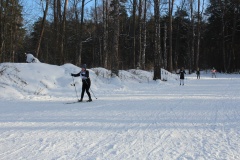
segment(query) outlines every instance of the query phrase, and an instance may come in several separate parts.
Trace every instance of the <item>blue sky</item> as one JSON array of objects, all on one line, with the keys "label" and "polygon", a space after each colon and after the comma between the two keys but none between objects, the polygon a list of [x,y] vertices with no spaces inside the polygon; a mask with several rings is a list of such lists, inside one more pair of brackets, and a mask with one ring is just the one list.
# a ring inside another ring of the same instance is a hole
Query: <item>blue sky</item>
[{"label": "blue sky", "polygon": [[31,28],[32,24],[38,19],[38,17],[42,16],[42,12],[40,4],[40,0],[20,0],[21,4],[22,6],[23,4],[23,11],[24,23],[25,27],[27,27]]},{"label": "blue sky", "polygon": [[[20,0],[20,2],[23,6],[24,25],[27,27],[33,26],[32,25],[38,18],[43,16],[41,2],[40,4],[40,0]],[[180,0],[175,0],[175,3],[178,3],[179,1]],[[208,0],[205,0],[205,4],[206,4]],[[100,2],[100,0],[99,0],[99,4]],[[94,1],[93,2],[94,4]]]}]

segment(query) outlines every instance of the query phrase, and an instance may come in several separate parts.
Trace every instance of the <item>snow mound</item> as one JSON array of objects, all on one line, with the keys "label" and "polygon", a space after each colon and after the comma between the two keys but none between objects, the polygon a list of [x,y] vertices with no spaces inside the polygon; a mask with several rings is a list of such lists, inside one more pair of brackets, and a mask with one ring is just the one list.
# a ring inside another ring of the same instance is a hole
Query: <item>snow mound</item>
[{"label": "snow mound", "polygon": [[[76,89],[80,90],[81,84],[81,79],[77,77],[70,77],[71,73],[78,73],[82,69],[72,64],[65,64],[61,66],[53,65],[42,63],[0,63],[0,88],[5,91],[0,93],[0,97],[5,99],[10,98],[24,99],[25,98],[32,98],[36,96],[62,96],[62,92],[67,96],[73,95],[73,83],[75,83],[78,88]],[[136,70],[132,69],[127,71],[121,70],[119,72],[119,77],[111,77],[111,71],[103,68],[96,68],[88,69],[90,73],[90,77],[92,82],[91,88],[96,91],[106,91],[106,88],[111,88],[114,90],[120,90],[128,88],[131,84],[148,83],[153,80],[153,73],[151,72],[140,70]],[[110,87],[106,87],[107,84]]]}]

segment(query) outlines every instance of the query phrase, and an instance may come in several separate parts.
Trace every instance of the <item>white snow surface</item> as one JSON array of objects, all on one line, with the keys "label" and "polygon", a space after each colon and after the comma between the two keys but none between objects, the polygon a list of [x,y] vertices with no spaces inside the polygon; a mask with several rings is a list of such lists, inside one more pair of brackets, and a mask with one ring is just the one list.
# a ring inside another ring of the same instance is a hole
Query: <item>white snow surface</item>
[{"label": "white snow surface", "polygon": [[[95,68],[89,69],[92,83],[91,90],[93,102],[86,102],[66,104],[77,100],[75,89],[71,84],[75,81],[78,97],[81,92],[81,78],[72,78],[69,73],[78,73],[80,68],[71,64],[66,64],[62,66],[58,66],[41,63],[1,63],[0,68],[0,160],[240,160],[240,74],[217,74],[217,78],[211,78],[211,73],[201,72],[201,80],[196,80],[196,74],[186,74],[185,85],[180,87],[179,80],[170,77],[166,82],[152,80],[153,73],[139,70],[120,71],[120,77],[111,78],[108,70],[101,68]],[[88,99],[85,93],[84,102]]]}]

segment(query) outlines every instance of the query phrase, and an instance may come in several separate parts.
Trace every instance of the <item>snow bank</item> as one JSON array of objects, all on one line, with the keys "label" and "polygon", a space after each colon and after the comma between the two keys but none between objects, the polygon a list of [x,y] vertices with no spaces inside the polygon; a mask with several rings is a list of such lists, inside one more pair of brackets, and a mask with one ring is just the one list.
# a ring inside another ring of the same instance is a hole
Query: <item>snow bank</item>
[{"label": "snow bank", "polygon": [[[5,91],[0,93],[0,98],[13,98],[20,99],[29,98],[31,99],[37,96],[42,96],[57,97],[62,96],[62,93],[65,93],[65,97],[73,94],[73,80],[79,88],[81,86],[81,82],[80,78],[76,77],[74,79],[69,75],[72,73],[76,73],[80,72],[80,68],[72,64],[66,64],[61,66],[51,65],[43,63],[2,63],[0,66],[1,75],[0,78],[0,85],[1,89]],[[100,68],[95,68],[89,69],[92,84],[91,88],[96,91],[102,92],[106,92],[106,88],[111,88],[116,90],[120,90],[125,89],[132,85],[137,85],[140,83],[151,83],[153,78],[153,73],[151,72],[140,70],[136,70],[132,69],[127,71],[121,70],[119,72],[119,77],[111,78],[111,71],[98,67]],[[159,83],[161,81],[156,81]],[[105,86],[108,85],[108,87]]]}]

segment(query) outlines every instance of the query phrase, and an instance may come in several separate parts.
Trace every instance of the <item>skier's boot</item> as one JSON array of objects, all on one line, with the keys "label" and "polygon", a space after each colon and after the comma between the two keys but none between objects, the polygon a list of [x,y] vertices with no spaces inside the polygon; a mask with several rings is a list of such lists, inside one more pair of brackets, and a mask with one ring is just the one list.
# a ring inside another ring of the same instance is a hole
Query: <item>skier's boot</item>
[{"label": "skier's boot", "polygon": [[82,102],[82,97],[79,101],[78,99],[78,102]]},{"label": "skier's boot", "polygon": [[91,102],[92,101],[91,97],[87,102]]}]

